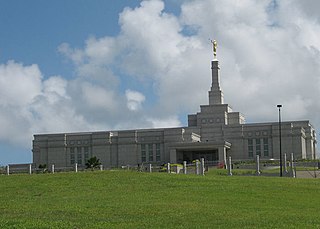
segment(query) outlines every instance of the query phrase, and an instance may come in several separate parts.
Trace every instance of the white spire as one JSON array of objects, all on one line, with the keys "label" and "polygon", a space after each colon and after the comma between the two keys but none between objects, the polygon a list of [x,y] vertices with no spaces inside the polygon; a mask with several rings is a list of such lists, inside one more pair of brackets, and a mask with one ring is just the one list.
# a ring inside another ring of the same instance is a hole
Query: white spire
[{"label": "white spire", "polygon": [[220,72],[219,61],[216,59],[212,61],[211,62],[212,76],[212,80],[211,89],[209,92],[209,105],[222,104],[224,104],[224,100],[223,93],[220,87]]},{"label": "white spire", "polygon": [[214,58],[211,62],[212,76],[212,81],[211,88],[209,92],[209,105],[222,104],[224,104],[223,93],[220,87],[220,76],[219,72],[220,68],[219,66],[219,62],[217,59],[217,41],[215,40],[210,39],[210,41],[212,44],[212,49]]}]

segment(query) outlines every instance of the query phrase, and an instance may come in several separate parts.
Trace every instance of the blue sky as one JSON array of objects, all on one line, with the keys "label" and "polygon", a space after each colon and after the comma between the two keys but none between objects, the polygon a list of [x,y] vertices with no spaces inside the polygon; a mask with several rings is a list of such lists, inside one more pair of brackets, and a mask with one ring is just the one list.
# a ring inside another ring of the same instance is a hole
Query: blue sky
[{"label": "blue sky", "polygon": [[27,1],[17,0],[11,1],[1,1],[0,16],[0,25],[2,29],[0,49],[1,53],[0,60],[3,62],[12,59],[25,64],[32,64],[37,63],[46,75],[63,74],[68,75],[72,74],[70,67],[66,65],[57,51],[57,47],[64,42],[70,42],[76,47],[80,47],[84,45],[85,40],[91,35],[99,37],[108,35],[113,36],[119,33],[118,16],[124,7],[134,7],[139,5],[139,1],[127,0],[129,1],[113,1],[112,5],[110,2],[101,0],[91,1],[82,0],[76,1],[69,0],[65,1],[60,0],[49,2],[38,0]]},{"label": "blue sky", "polygon": [[11,0],[0,2],[0,126],[0,164],[30,162],[32,158],[31,150],[32,134],[43,133],[162,127],[186,125],[187,114],[198,112],[200,104],[206,104],[210,81],[211,45],[208,38],[218,39],[218,57],[221,67],[221,82],[225,95],[225,101],[246,116],[248,122],[275,121],[277,117],[276,103],[283,104],[283,120],[309,120],[318,130],[320,126],[319,110],[320,86],[320,21],[317,10],[320,4],[316,1],[257,1],[251,0],[239,1],[193,0],[142,1],[126,0],[108,1],[98,0],[86,1],[82,0],[72,1]]}]

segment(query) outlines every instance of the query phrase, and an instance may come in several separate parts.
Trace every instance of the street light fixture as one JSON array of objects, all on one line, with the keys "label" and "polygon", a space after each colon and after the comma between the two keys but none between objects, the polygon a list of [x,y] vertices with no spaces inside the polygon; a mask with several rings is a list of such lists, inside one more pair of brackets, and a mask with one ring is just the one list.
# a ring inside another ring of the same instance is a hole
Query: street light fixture
[{"label": "street light fixture", "polygon": [[282,141],[281,137],[282,139],[281,134],[281,109],[282,105],[278,104],[277,106],[279,111],[279,145],[280,161],[280,176],[281,178],[283,174],[282,173],[282,144],[281,139]]}]

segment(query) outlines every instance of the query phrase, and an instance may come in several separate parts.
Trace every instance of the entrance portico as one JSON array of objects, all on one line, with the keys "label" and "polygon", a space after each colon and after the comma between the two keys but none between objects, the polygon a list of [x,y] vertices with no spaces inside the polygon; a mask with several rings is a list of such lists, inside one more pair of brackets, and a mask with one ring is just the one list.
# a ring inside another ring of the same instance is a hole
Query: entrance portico
[{"label": "entrance portico", "polygon": [[181,163],[184,161],[191,162],[197,159],[205,158],[205,161],[217,161],[222,162],[226,165],[227,151],[229,148],[230,150],[231,145],[229,142],[223,141],[225,142],[218,142],[212,143],[204,142],[206,143],[199,142],[187,143],[183,143],[177,144],[170,146],[170,163]]}]

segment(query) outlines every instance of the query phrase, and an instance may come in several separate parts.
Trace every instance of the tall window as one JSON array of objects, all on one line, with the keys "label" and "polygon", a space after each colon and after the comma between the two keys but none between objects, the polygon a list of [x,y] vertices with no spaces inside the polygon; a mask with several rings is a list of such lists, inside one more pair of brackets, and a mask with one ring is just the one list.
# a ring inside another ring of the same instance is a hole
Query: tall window
[{"label": "tall window", "polygon": [[86,163],[89,159],[90,155],[89,157],[89,147],[85,146],[87,147],[84,147],[84,162]]},{"label": "tall window", "polygon": [[253,157],[253,139],[248,139],[248,153],[249,157]]},{"label": "tall window", "polygon": [[268,138],[263,138],[263,142],[264,156],[267,157],[269,156],[269,149]]},{"label": "tall window", "polygon": [[256,155],[257,155],[261,156],[261,143],[260,139],[256,139]]},{"label": "tall window", "polygon": [[149,162],[152,162],[153,160],[153,144],[148,144],[148,148]]},{"label": "tall window", "polygon": [[145,144],[141,144],[141,158],[142,162],[146,162],[146,145]]},{"label": "tall window", "polygon": [[78,165],[82,165],[82,147],[77,147],[77,161]]},{"label": "tall window", "polygon": [[157,162],[161,161],[161,154],[160,145],[158,142],[156,145],[156,160]]},{"label": "tall window", "polygon": [[70,147],[70,164],[73,165],[75,164],[75,148],[74,147]]}]

